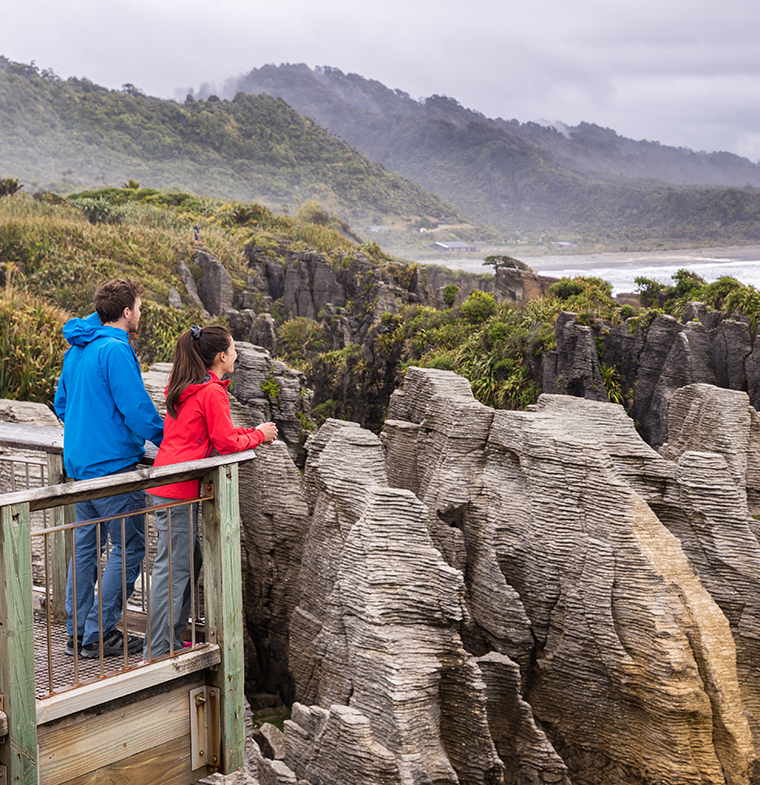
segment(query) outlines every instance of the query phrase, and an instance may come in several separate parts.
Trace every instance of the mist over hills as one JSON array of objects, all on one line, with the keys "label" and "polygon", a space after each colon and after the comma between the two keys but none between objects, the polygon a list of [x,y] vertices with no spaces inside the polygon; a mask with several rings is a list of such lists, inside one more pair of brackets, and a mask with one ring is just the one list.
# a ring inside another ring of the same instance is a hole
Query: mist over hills
[{"label": "mist over hills", "polygon": [[132,84],[111,91],[83,78],[60,79],[54,72],[0,58],[0,177],[19,177],[29,190],[49,189],[63,194],[137,179],[145,187],[185,190],[213,197],[294,207],[312,200],[356,227],[395,222],[394,234],[375,238],[396,250],[430,244],[417,229],[443,224],[476,224],[435,239],[512,240],[524,234],[577,241],[588,247],[611,248],[760,243],[760,167],[735,155],[701,153],[624,139],[612,131],[585,124],[569,130],[488,118],[442,95],[418,101],[381,83],[331,68],[311,69],[304,65],[266,66],[229,81],[217,96],[208,88],[179,102],[146,96]]},{"label": "mist over hills", "polygon": [[[731,193],[731,201],[747,203],[750,214],[757,210],[756,197],[746,190],[760,185],[760,166],[732,153],[700,153],[647,141],[635,141],[586,122],[575,127],[549,126],[487,117],[460,105],[455,99],[436,95],[418,101],[375,80],[327,67],[312,69],[303,64],[266,65],[227,82],[219,93],[230,97],[240,91],[275,95],[350,143],[369,157],[414,180],[461,208],[474,219],[505,229],[549,227],[583,231],[626,227],[636,234],[654,232],[668,236],[693,236],[697,226],[686,227],[694,211],[727,197],[710,187],[740,189]],[[703,216],[714,231],[733,219],[720,210]],[[214,88],[205,85],[198,95],[209,94]]]},{"label": "mist over hills", "polygon": [[[678,185],[760,186],[760,165],[730,152],[703,152],[663,145],[656,141],[634,140],[620,136],[614,130],[585,122],[573,127],[558,121],[543,124],[489,117],[461,106],[454,98],[435,95],[417,101],[401,90],[393,90],[376,81],[328,67],[310,68],[303,64],[264,65],[227,82],[219,94],[231,97],[239,90],[251,93],[263,92],[282,98],[296,109],[342,137],[374,159],[384,161],[386,157],[400,154],[391,129],[372,122],[372,117],[390,120],[394,127],[405,117],[419,122],[447,122],[460,129],[473,124],[486,123],[548,152],[556,163],[588,176],[603,179],[627,178],[655,180]],[[210,94],[213,89],[204,85],[198,96]],[[366,137],[367,126],[375,132]]]},{"label": "mist over hills", "polygon": [[212,97],[204,101],[187,100],[183,104],[144,95],[131,84],[119,91],[103,88],[85,79],[60,79],[53,73],[0,58],[0,173],[22,179],[29,190],[46,188],[63,193],[136,179],[148,187],[186,189],[203,195],[279,205],[303,203],[312,199],[349,221],[379,221],[390,215],[412,216],[434,215],[446,221],[464,221],[462,213],[416,183],[387,170],[279,100],[266,95],[238,95],[228,102]]}]

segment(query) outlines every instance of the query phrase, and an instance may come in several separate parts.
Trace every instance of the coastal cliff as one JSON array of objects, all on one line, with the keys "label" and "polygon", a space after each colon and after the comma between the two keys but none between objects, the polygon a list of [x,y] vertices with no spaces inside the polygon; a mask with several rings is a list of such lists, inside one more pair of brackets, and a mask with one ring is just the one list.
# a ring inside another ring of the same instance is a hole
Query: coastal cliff
[{"label": "coastal cliff", "polygon": [[760,422],[745,393],[698,384],[681,388],[670,402],[670,445],[664,456],[645,445],[620,405],[547,394],[528,412],[497,411],[476,402],[466,381],[450,372],[409,368],[403,389],[394,393],[385,429],[379,437],[354,424],[330,420],[308,441],[304,477],[290,467],[286,449],[262,450],[241,488],[248,628],[255,646],[259,675],[293,704],[278,757],[258,759],[260,782],[355,783],[523,783],[748,783],[756,781],[760,743],[758,662],[760,553],[757,524],[747,510],[760,482]]}]

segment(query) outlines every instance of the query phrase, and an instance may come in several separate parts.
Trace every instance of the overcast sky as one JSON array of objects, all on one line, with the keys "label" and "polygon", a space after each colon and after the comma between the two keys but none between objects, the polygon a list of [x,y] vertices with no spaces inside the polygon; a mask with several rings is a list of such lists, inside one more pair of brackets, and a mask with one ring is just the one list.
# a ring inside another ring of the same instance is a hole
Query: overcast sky
[{"label": "overcast sky", "polygon": [[553,0],[511,3],[500,0],[288,0],[119,0],[118,4],[98,0],[3,0],[0,16],[0,55],[54,70],[62,77],[83,76],[112,89],[131,82],[152,95],[174,98],[176,89],[217,83],[265,64],[288,62],[330,66],[377,80],[419,98],[438,93],[492,117],[530,121],[592,122],[615,130],[622,135],[700,150],[726,150],[760,160],[760,2],[752,0]]}]

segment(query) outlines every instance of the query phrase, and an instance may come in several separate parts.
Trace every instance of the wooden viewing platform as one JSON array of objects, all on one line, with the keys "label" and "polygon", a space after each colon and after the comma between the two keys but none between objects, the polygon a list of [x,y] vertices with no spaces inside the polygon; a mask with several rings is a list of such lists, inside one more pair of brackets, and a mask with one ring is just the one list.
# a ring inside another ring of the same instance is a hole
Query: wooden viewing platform
[{"label": "wooden viewing platform", "polygon": [[[256,457],[252,451],[159,468],[149,468],[92,480],[64,483],[61,461],[62,443],[59,430],[0,424],[0,447],[45,452],[50,486],[0,494],[0,785],[95,785],[106,781],[142,785],[187,785],[213,772],[229,773],[239,770],[244,760],[243,659],[238,464]],[[109,672],[101,675],[100,660],[78,659],[78,682],[73,677],[73,658],[62,654],[67,638],[61,612],[68,566],[63,535],[73,520],[72,505],[76,502],[197,478],[214,491],[201,504],[205,582],[215,590],[205,592],[205,638],[187,650],[142,665],[142,656],[105,659]],[[52,563],[50,645],[47,619],[34,611],[30,514],[44,509],[51,510],[50,559]],[[49,685],[50,667],[53,672],[53,694]]]}]

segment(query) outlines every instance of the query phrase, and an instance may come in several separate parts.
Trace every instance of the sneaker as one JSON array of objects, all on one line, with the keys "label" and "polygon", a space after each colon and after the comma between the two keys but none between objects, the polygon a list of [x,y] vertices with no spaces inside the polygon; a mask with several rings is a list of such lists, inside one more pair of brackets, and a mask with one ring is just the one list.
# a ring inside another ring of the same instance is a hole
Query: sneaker
[{"label": "sneaker", "polygon": [[[69,656],[74,656],[74,636],[69,636],[65,649],[65,654]],[[82,646],[82,635],[77,636],[77,653],[81,654]]]},{"label": "sneaker", "polygon": [[[122,632],[114,628],[111,632],[104,636],[103,643],[103,657],[119,656],[123,655],[124,649],[124,638]],[[96,658],[100,657],[99,640],[81,647],[81,656],[84,658]],[[143,644],[143,639],[136,636],[129,636],[127,639],[127,649],[129,655],[137,654],[142,650]]]}]

